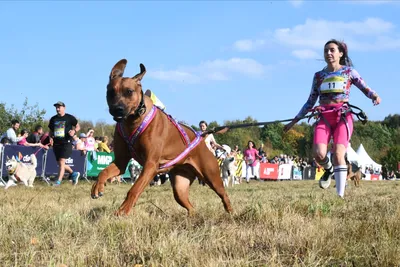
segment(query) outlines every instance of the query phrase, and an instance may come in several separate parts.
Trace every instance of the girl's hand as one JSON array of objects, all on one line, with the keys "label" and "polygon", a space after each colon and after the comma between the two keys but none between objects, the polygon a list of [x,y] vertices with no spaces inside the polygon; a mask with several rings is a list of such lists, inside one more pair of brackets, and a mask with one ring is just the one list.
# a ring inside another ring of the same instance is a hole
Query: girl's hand
[{"label": "girl's hand", "polygon": [[372,101],[374,105],[375,107],[375,105],[379,105],[381,101],[380,97],[377,95],[376,96]]}]

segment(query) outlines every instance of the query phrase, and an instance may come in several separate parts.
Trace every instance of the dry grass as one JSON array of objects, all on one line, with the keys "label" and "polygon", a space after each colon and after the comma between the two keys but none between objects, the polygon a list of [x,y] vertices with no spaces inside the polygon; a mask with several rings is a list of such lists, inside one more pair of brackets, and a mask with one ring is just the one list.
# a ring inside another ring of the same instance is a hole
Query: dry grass
[{"label": "dry grass", "polygon": [[235,212],[232,216],[225,213],[220,199],[207,187],[199,186],[196,182],[191,189],[191,199],[198,213],[192,218],[187,218],[185,210],[174,201],[169,183],[159,187],[147,188],[130,216],[117,218],[112,215],[122,202],[130,185],[109,185],[103,198],[96,200],[89,199],[90,187],[88,183],[82,182],[75,188],[66,183],[58,189],[37,183],[36,188],[14,187],[0,194],[0,266],[7,266],[396,266],[400,265],[400,203],[399,184],[395,182],[361,182],[361,188],[350,187],[345,200],[338,199],[333,188],[325,191],[320,189],[315,181],[292,181],[288,182],[255,182],[228,189]]}]

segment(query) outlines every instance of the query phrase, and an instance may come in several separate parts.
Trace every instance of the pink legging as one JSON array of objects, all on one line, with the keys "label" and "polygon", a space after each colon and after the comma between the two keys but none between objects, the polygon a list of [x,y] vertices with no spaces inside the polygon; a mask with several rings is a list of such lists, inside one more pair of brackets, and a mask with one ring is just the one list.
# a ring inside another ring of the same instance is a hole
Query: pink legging
[{"label": "pink legging", "polygon": [[[353,130],[353,117],[350,111],[346,114],[347,126],[345,121],[341,118],[340,109],[343,104],[341,103],[339,104],[325,105],[321,106],[326,110],[321,113],[324,118],[320,118],[320,119],[315,128],[314,133],[314,144],[328,144],[333,134],[333,144],[343,144],[347,149]],[[325,122],[327,121],[329,125]]]}]

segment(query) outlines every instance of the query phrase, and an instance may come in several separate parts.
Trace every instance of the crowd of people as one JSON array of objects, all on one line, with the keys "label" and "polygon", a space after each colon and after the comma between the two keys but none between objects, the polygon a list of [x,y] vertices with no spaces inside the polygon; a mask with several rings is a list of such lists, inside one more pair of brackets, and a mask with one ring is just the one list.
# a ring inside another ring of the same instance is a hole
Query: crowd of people
[{"label": "crowd of people", "polygon": [[26,129],[20,130],[21,123],[18,119],[11,120],[11,127],[4,133],[0,136],[0,146],[9,144],[33,147],[37,147],[41,149],[48,149],[52,146],[59,168],[59,174],[57,179],[53,185],[59,187],[64,177],[65,172],[69,173],[69,177],[74,185],[77,184],[81,175],[79,172],[74,172],[65,162],[71,155],[73,149],[81,151],[83,155],[90,152],[95,156],[97,152],[102,152],[111,153],[113,148],[108,145],[108,136],[103,136],[99,137],[94,135],[94,130],[90,128],[86,133],[81,130],[78,122],[75,117],[65,112],[65,104],[60,101],[54,104],[57,114],[50,119],[48,127],[50,131],[45,133],[42,125],[36,125],[31,133]]}]

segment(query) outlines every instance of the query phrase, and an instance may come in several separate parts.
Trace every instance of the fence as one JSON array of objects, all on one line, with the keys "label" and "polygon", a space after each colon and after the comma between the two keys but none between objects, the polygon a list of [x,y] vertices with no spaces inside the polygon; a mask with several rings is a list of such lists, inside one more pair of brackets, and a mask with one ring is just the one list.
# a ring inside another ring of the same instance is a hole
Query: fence
[{"label": "fence", "polygon": [[[35,153],[38,164],[36,169],[38,177],[42,177],[45,181],[47,177],[58,175],[58,166],[52,148],[46,150],[35,147],[27,147],[15,145],[0,146],[0,182],[4,182],[3,177],[7,176],[5,164],[7,157],[14,157],[21,161],[26,163],[30,162],[30,155]],[[302,171],[290,164],[283,164],[259,163],[259,177],[263,180],[319,180],[324,172],[322,168],[307,167]],[[79,171],[86,180],[89,177],[97,177],[101,171],[109,165],[114,159],[114,153],[98,152],[88,152],[85,156],[81,151],[73,150],[71,157],[66,160],[66,164],[70,166],[74,171]],[[373,174],[371,175],[367,174],[365,180],[381,180],[382,176]],[[241,170],[241,176],[246,177],[246,166],[244,161],[241,161],[239,165]],[[130,161],[123,175],[124,178],[130,178],[129,165],[133,163]],[[240,171],[236,172],[238,176]]]},{"label": "fence", "polygon": [[[7,177],[6,164],[7,157],[12,158],[13,157],[24,163],[30,163],[30,155],[35,154],[38,163],[36,169],[38,177],[44,178],[58,175],[58,165],[52,148],[47,150],[36,147],[28,147],[17,145],[6,145],[4,146],[0,146],[0,182],[4,182],[3,177]],[[97,177],[100,172],[114,160],[114,153],[98,152],[97,153],[89,152],[85,155],[81,151],[73,150],[71,156],[66,161],[66,165],[70,166],[75,171],[79,171],[86,180],[89,177]],[[125,178],[130,177],[130,174],[128,170],[129,164],[123,176]]]}]

